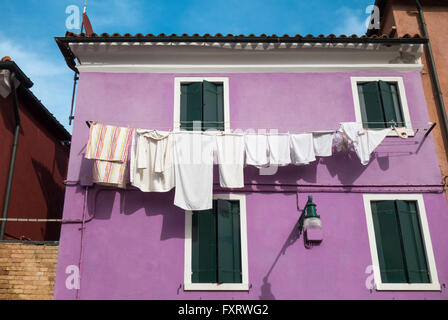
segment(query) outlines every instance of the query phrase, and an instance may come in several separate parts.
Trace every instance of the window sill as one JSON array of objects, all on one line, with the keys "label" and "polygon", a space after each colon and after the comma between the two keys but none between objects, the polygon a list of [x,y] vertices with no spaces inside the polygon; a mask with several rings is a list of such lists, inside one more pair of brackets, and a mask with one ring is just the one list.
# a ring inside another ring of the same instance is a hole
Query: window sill
[{"label": "window sill", "polygon": [[405,284],[379,283],[381,284],[376,284],[376,290],[379,291],[441,291],[441,287],[439,283],[426,283],[416,284],[418,283],[410,284]]},{"label": "window sill", "polygon": [[185,283],[184,286],[184,290],[187,291],[248,291],[249,289],[249,285],[244,283],[226,283],[222,284],[206,283]]}]

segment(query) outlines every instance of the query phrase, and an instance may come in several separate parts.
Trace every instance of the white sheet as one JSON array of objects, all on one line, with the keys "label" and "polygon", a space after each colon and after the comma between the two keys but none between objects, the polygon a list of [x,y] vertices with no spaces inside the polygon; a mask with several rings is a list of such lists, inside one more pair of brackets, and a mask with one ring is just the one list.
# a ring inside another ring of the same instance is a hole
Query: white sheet
[{"label": "white sheet", "polygon": [[281,166],[285,166],[291,163],[291,152],[290,147],[289,134],[268,134],[269,156],[269,162],[270,166],[274,165]]},{"label": "white sheet", "polygon": [[247,165],[251,165],[255,166],[259,168],[265,167],[269,165],[268,148],[268,142],[266,134],[246,134],[245,137],[246,162]]},{"label": "white sheet", "polygon": [[179,207],[185,210],[207,210],[212,208],[213,200],[213,155],[216,143],[215,137],[207,134],[203,134],[199,132],[183,133],[174,133],[174,155],[175,177],[176,184],[175,193],[174,204]]},{"label": "white sheet", "polygon": [[217,156],[219,165],[220,185],[221,187],[230,188],[240,188],[244,187],[244,151],[245,153],[244,136],[241,134],[228,134],[226,135],[220,135],[216,136],[217,148]]},{"label": "white sheet", "polygon": [[308,164],[316,160],[315,156],[313,140],[313,135],[310,133],[304,133],[302,134],[290,134],[290,139],[293,156],[293,163],[297,165],[301,165]]},{"label": "white sheet", "polygon": [[331,156],[332,154],[332,148],[333,144],[334,132],[313,132],[313,141],[315,156],[326,157]]},{"label": "white sheet", "polygon": [[367,165],[369,162],[371,153],[378,147],[385,138],[392,130],[391,128],[379,129],[364,129],[361,123],[349,122],[341,123],[340,131],[346,134],[348,138],[353,145],[356,153],[360,159],[360,160],[363,165]]}]

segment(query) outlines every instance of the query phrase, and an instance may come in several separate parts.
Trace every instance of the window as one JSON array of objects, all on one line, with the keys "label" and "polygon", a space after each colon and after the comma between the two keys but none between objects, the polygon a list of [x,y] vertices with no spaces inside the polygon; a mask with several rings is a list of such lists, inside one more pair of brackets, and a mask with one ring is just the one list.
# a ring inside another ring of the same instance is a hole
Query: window
[{"label": "window", "polygon": [[223,131],[229,129],[229,120],[228,82],[228,78],[206,78],[192,77],[190,78],[175,78],[175,108],[174,117],[175,130],[206,130],[213,129]]},{"label": "window", "polygon": [[209,210],[188,212],[186,216],[185,274],[185,290],[248,290],[247,267],[247,250],[245,208],[245,197],[240,195],[214,195],[213,208]]},{"label": "window", "polygon": [[377,290],[440,290],[435,265],[423,201],[423,197],[419,195],[364,195],[364,204],[365,204],[375,281]]},{"label": "window", "polygon": [[[406,127],[409,135],[413,135],[404,87],[402,78],[398,77],[352,77],[352,87],[355,106],[356,122],[363,122],[365,128],[385,128],[391,126],[394,122],[397,127]],[[393,135],[397,135],[394,131]]]}]

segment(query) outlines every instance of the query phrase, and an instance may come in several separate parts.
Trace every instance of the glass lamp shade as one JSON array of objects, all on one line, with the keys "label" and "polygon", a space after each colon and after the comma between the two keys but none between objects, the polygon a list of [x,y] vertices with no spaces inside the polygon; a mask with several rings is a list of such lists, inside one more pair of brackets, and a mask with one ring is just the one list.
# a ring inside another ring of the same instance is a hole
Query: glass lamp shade
[{"label": "glass lamp shade", "polygon": [[318,229],[322,228],[322,224],[320,218],[316,217],[312,217],[308,218],[305,218],[304,221],[304,225],[303,227],[305,230],[310,229]]}]

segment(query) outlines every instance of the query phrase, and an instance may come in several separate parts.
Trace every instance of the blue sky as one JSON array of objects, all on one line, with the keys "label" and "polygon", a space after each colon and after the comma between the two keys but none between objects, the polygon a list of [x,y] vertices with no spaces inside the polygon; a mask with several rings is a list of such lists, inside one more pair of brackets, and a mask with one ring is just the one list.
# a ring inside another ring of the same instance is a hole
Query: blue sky
[{"label": "blue sky", "polygon": [[[263,34],[315,34],[354,34],[362,35],[366,31],[365,21],[368,17],[366,9],[374,0],[254,0],[217,0],[213,1],[193,0],[102,0],[87,0],[87,10],[94,32],[99,34],[106,32],[111,34],[115,32],[124,33],[183,34],[204,33]],[[28,0],[14,1],[0,0],[2,11],[0,22],[0,58],[9,54],[35,84],[31,90],[69,131],[68,120],[73,82],[73,73],[67,66],[54,41],[54,36],[62,36],[66,33],[67,5],[77,5],[81,11],[85,0]],[[72,33],[80,31],[71,28]]]}]

